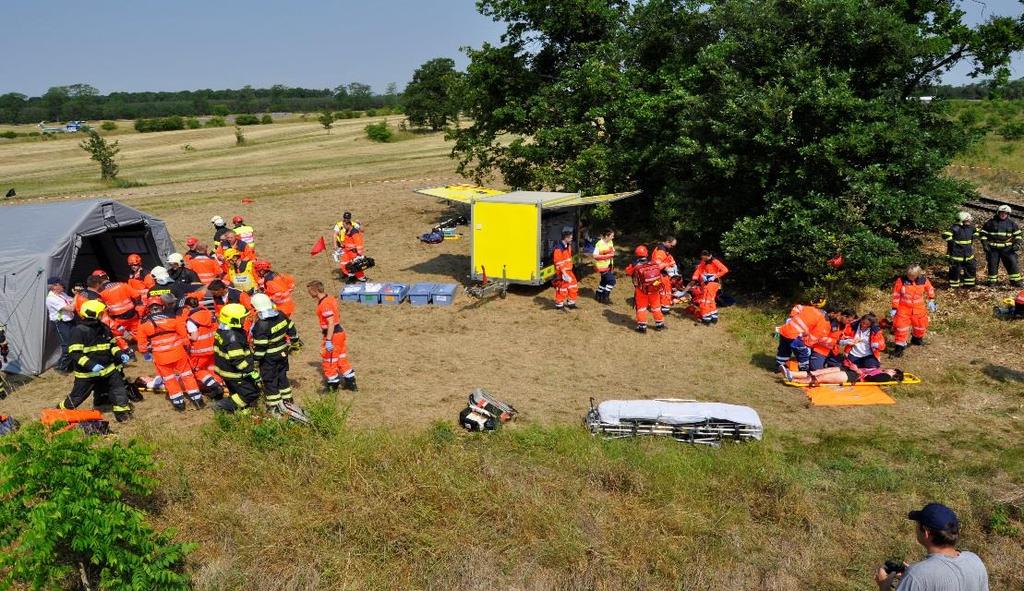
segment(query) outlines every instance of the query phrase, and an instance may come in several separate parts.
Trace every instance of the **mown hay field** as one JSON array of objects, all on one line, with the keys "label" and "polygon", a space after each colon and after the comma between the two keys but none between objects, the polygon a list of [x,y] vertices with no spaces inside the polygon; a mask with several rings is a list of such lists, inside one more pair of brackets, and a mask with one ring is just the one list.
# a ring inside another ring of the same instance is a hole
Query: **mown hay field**
[{"label": "mown hay field", "polygon": [[[719,326],[703,328],[673,311],[667,332],[635,335],[625,279],[606,308],[592,301],[597,277],[584,272],[580,311],[556,313],[549,289],[515,289],[506,300],[474,302],[461,295],[451,308],[341,306],[360,392],[321,398],[313,303],[298,289],[296,323],[309,346],[291,360],[299,400],[317,411],[317,431],[212,418],[212,411],[174,413],[167,402],[153,396],[137,406],[137,421],[115,428],[119,437],[139,436],[156,443],[162,486],[155,519],[201,545],[190,566],[200,589],[509,588],[861,589],[870,587],[870,566],[893,556],[918,557],[906,511],[931,499],[946,501],[964,514],[965,546],[981,553],[993,575],[993,589],[1024,586],[1022,403],[1024,325],[996,320],[990,306],[1010,290],[981,290],[968,296],[941,292],[928,346],[910,350],[898,365],[923,377],[924,384],[890,389],[897,405],[854,408],[811,408],[800,390],[781,386],[770,372],[774,343],[770,334],[787,302],[747,301],[723,310]],[[459,182],[442,135],[420,135],[388,145],[366,140],[363,120],[339,121],[329,135],[317,123],[300,121],[244,128],[249,144],[236,147],[233,128],[119,135],[122,177],[140,186],[114,189],[97,181],[98,169],[72,138],[0,143],[0,189],[17,188],[15,203],[107,195],[164,218],[179,245],[190,235],[210,239],[210,216],[242,214],[256,228],[258,253],[303,284],[318,278],[339,289],[327,254],[310,257],[309,247],[349,210],[365,227],[374,280],[464,282],[470,264],[468,239],[426,246],[416,236],[453,211],[443,203],[411,193],[417,187]],[[665,442],[595,441],[579,425],[591,398],[690,398],[753,405],[768,430],[761,444],[712,450]],[[474,438],[453,430],[455,417],[473,387],[484,387],[520,408],[523,420],[496,436]],[[71,381],[50,372],[28,382],[0,405],[0,411],[27,419],[64,397]],[[881,314],[889,307],[880,291],[862,305]],[[152,372],[140,361],[128,375]]]}]

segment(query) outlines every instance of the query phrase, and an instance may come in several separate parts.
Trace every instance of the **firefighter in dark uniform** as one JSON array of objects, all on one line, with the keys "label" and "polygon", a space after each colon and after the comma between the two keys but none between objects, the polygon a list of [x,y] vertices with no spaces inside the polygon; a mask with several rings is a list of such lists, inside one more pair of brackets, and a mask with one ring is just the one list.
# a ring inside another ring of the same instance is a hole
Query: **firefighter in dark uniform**
[{"label": "firefighter in dark uniform", "polygon": [[1021,231],[1017,224],[1010,217],[1011,208],[1007,205],[1000,205],[996,215],[985,223],[980,232],[980,240],[986,253],[988,277],[987,282],[989,286],[994,286],[998,280],[997,276],[1000,262],[1005,266],[1011,285],[1020,287],[1024,282],[1024,278],[1021,273],[1016,252],[1021,242]]},{"label": "firefighter in dark uniform", "polygon": [[272,300],[266,294],[257,294],[252,297],[252,305],[258,316],[250,331],[253,345],[253,357],[258,364],[267,406],[273,410],[278,408],[281,401],[292,401],[292,389],[287,375],[289,367],[288,356],[291,346],[299,342],[295,325],[287,315],[275,309]]},{"label": "firefighter in dark uniform", "polygon": [[80,312],[81,321],[72,329],[68,349],[75,378],[71,393],[58,406],[63,409],[76,409],[92,393],[108,392],[113,404],[112,410],[118,423],[129,420],[132,415],[128,391],[122,373],[122,364],[128,362],[129,356],[121,351],[109,328],[99,320],[107,306],[100,300],[88,300],[82,304]]},{"label": "firefighter in dark uniform", "polygon": [[947,244],[947,256],[949,263],[948,279],[950,288],[964,287],[970,289],[976,287],[976,275],[977,269],[973,245],[975,229],[971,213],[961,211],[958,215],[959,222],[943,233],[943,237]]},{"label": "firefighter in dark uniform", "polygon": [[252,353],[248,345],[247,336],[242,326],[249,312],[243,305],[233,303],[224,305],[219,312],[218,318],[220,325],[215,336],[214,354],[215,358],[215,371],[225,382],[230,395],[216,402],[217,408],[228,412],[243,411],[258,400],[260,392],[259,383],[259,373],[253,362]]}]

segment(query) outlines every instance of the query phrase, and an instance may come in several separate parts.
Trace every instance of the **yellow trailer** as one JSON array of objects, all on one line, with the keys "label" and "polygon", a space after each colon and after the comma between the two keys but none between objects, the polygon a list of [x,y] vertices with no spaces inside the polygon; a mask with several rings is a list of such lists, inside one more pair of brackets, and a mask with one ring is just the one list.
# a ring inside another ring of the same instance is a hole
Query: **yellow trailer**
[{"label": "yellow trailer", "polygon": [[579,223],[581,209],[586,206],[615,201],[637,195],[640,191],[625,192],[584,197],[579,193],[524,191],[505,192],[473,185],[452,185],[418,190],[416,193],[470,205],[471,277],[477,281],[486,277],[503,278],[509,283],[540,285],[554,277],[554,268],[550,257],[554,244],[560,240],[563,227],[571,227],[574,232],[574,252],[579,253]]}]

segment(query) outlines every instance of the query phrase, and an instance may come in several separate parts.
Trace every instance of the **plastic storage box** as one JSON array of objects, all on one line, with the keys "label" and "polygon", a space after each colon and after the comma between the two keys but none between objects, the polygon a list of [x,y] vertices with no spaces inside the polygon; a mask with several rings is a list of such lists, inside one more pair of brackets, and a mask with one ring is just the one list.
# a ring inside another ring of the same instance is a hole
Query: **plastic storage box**
[{"label": "plastic storage box", "polygon": [[392,305],[399,304],[404,301],[409,291],[409,286],[405,284],[393,283],[385,284],[381,292],[381,304]]},{"label": "plastic storage box", "polygon": [[458,286],[455,284],[436,284],[431,296],[433,305],[440,306],[448,306],[452,305]]},{"label": "plastic storage box", "polygon": [[435,286],[433,283],[415,283],[408,292],[408,298],[411,304],[415,306],[423,306],[431,303],[431,299]]},{"label": "plastic storage box", "polygon": [[360,295],[360,303],[367,305],[376,305],[381,303],[381,296],[384,286],[382,283],[365,283],[363,292]]},{"label": "plastic storage box", "polygon": [[344,286],[340,294],[341,301],[359,302],[364,289],[364,284],[358,283]]}]

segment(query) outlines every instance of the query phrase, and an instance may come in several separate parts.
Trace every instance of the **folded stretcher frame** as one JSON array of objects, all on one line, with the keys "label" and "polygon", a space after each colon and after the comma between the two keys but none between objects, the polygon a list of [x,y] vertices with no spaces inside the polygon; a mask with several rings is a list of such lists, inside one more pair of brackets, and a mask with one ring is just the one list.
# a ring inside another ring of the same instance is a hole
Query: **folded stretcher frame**
[{"label": "folded stretcher frame", "polygon": [[605,401],[596,406],[591,398],[591,407],[585,418],[585,424],[592,434],[611,439],[642,436],[665,436],[681,442],[718,446],[724,441],[741,441],[760,440],[763,435],[763,427],[756,411],[749,407],[717,403],[707,403],[690,400],[665,399],[651,400],[615,400]]}]

